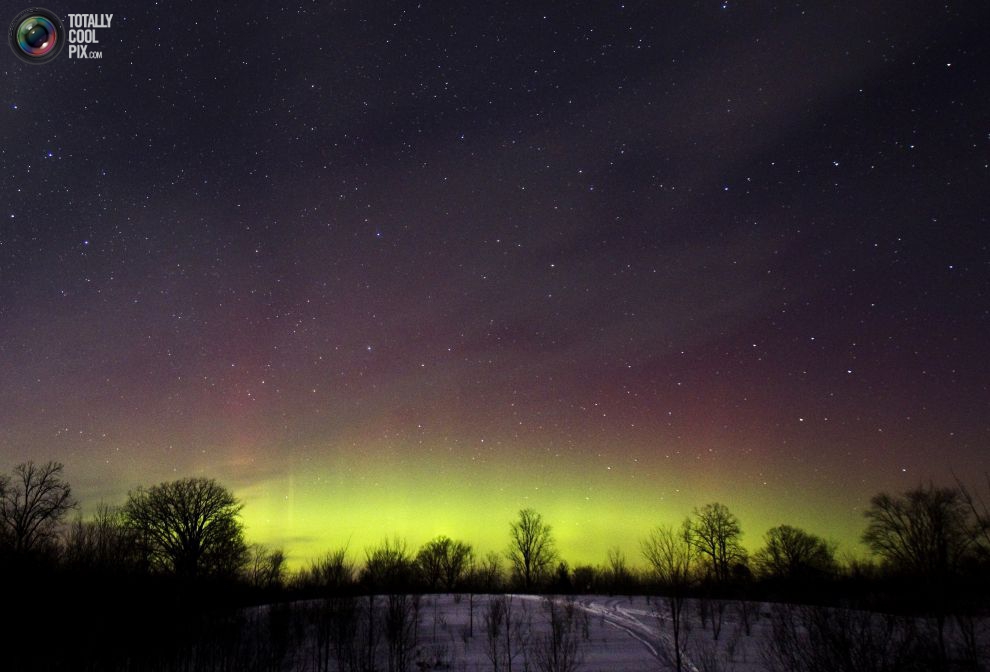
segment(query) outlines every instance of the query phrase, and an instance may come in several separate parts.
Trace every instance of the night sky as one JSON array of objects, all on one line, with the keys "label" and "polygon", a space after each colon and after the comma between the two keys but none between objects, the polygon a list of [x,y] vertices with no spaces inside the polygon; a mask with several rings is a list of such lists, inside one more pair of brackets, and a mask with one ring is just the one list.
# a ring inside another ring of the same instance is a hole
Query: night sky
[{"label": "night sky", "polygon": [[[676,524],[696,506],[720,500],[739,516],[751,550],[770,526],[788,522],[839,542],[839,553],[861,553],[862,511],[874,493],[960,478],[977,485],[990,467],[990,165],[990,8],[982,2],[373,3],[150,3],[53,2],[53,12],[113,12],[113,27],[99,32],[103,58],[24,65],[4,46],[0,66],[0,471],[26,460],[60,460],[85,514],[102,501],[120,505],[131,488],[186,476],[214,476],[242,499],[249,540],[285,546],[294,565],[343,543],[356,555],[387,535],[401,534],[413,548],[440,532],[471,541],[479,551],[504,550],[514,512],[531,505],[549,521],[568,561],[598,563],[617,544],[635,561],[638,541],[656,524]],[[2,2],[4,25],[29,5]]]}]

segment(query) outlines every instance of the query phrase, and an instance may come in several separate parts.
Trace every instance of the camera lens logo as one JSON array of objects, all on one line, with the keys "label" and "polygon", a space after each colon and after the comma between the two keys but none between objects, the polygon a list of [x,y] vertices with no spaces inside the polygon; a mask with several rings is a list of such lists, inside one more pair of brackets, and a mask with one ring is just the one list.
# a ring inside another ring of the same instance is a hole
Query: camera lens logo
[{"label": "camera lens logo", "polygon": [[16,56],[26,63],[41,64],[49,62],[56,58],[64,45],[66,33],[61,21],[53,12],[42,8],[30,8],[19,13],[12,21],[9,32],[9,42]]}]

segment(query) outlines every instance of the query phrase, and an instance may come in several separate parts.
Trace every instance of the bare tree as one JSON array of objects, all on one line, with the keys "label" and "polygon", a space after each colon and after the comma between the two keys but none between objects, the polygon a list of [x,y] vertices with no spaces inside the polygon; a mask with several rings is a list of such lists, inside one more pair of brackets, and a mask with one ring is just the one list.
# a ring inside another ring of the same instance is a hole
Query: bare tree
[{"label": "bare tree", "polygon": [[912,672],[931,669],[926,663],[919,636],[912,619],[863,611],[778,603],[771,607],[771,631],[764,643],[762,652],[765,665],[770,672]]},{"label": "bare tree", "polygon": [[619,593],[627,591],[631,589],[634,579],[633,575],[628,566],[626,557],[619,547],[616,546],[609,549],[607,553],[607,562],[604,574],[611,593]]},{"label": "bare tree", "polygon": [[514,575],[521,580],[524,588],[530,590],[546,577],[557,556],[551,526],[544,522],[542,516],[532,509],[524,509],[519,512],[519,519],[510,524],[510,544],[507,555],[512,564]]},{"label": "bare tree", "polygon": [[869,522],[862,539],[891,569],[920,580],[916,596],[935,618],[940,661],[944,663],[947,657],[946,622],[954,597],[954,584],[950,579],[958,573],[967,554],[975,543],[971,512],[961,492],[953,488],[938,488],[931,484],[908,491],[897,497],[881,493],[872,498],[870,508],[863,512]]},{"label": "bare tree", "polygon": [[127,526],[120,508],[104,504],[100,504],[92,518],[85,521],[80,517],[70,525],[66,533],[65,548],[65,560],[69,565],[81,568],[120,571],[126,571],[138,568],[140,558],[136,550],[136,538],[132,530]]},{"label": "bare tree", "polygon": [[490,552],[479,561],[475,561],[472,555],[470,562],[469,575],[466,580],[470,588],[469,597],[469,616],[468,637],[474,638],[475,593],[480,592],[490,594],[494,593],[502,588],[503,583],[501,557],[497,552]]},{"label": "bare tree", "polygon": [[[966,505],[969,509],[974,523],[974,535],[977,547],[984,560],[990,557],[990,507],[979,495],[970,492],[960,479],[956,477],[956,483],[961,496]],[[987,491],[990,492],[990,473],[984,473],[987,486]]]},{"label": "bare tree", "polygon": [[536,668],[540,672],[574,672],[580,668],[584,660],[583,641],[588,630],[588,614],[576,608],[573,597],[569,598],[562,604],[554,597],[545,597],[543,604],[549,627],[549,631],[541,637],[536,637],[532,647],[532,655]]},{"label": "bare tree", "polygon": [[464,542],[453,540],[445,536],[440,536],[424,544],[417,554],[416,563],[429,589],[434,592],[440,585],[446,590],[451,591],[460,583],[470,564],[472,557],[472,549],[470,545]]},{"label": "bare tree", "polygon": [[385,595],[383,627],[387,648],[387,669],[391,672],[406,669],[411,652],[415,648],[418,636],[419,596],[407,595],[413,577],[414,563],[404,540],[397,539],[391,541],[386,538],[379,546],[366,549],[366,562],[362,577],[368,589],[368,638],[367,665],[374,669],[375,649],[375,594]]},{"label": "bare tree", "polygon": [[479,586],[485,593],[494,593],[502,589],[504,584],[504,577],[501,557],[498,553],[491,551],[482,560],[476,569]]},{"label": "bare tree", "polygon": [[513,595],[490,595],[488,607],[484,615],[486,643],[486,654],[492,664],[493,672],[511,672],[514,660],[524,651],[528,643],[527,633],[531,624],[525,621],[526,609],[524,605],[519,606],[523,617],[516,613],[516,601]]},{"label": "bare tree", "polygon": [[[972,662],[972,669],[990,669],[990,664],[981,668],[975,661],[990,661],[990,627],[982,615],[979,601],[964,602],[958,605],[953,615],[959,634],[958,639],[963,646],[962,657]],[[977,568],[986,568],[990,562],[990,507],[978,492],[971,492],[959,478],[955,477],[958,490],[970,513],[973,529],[973,550]],[[990,493],[990,472],[985,472],[984,476],[988,493]]]},{"label": "bare tree", "polygon": [[344,546],[328,552],[312,562],[309,568],[301,570],[299,577],[300,582],[305,586],[312,586],[317,587],[329,594],[339,594],[345,591],[352,585],[355,575],[355,569],[354,562],[347,557],[347,547]]},{"label": "bare tree", "polygon": [[[307,612],[314,626],[312,651],[317,672],[329,672],[335,662],[337,671],[348,671],[361,669],[358,645],[362,620],[361,605],[350,592],[354,580],[355,570],[353,561],[348,558],[346,546],[328,552],[311,563],[310,567],[300,571],[298,581],[304,587],[317,588],[324,597],[320,600],[315,600],[309,605]],[[372,616],[369,626],[374,628],[374,620]],[[369,639],[374,646],[374,632]]]},{"label": "bare tree", "polygon": [[912,575],[933,578],[943,578],[955,573],[974,540],[969,509],[960,491],[952,488],[938,488],[931,484],[910,490],[899,496],[880,493],[872,498],[870,508],[863,512],[869,523],[862,540],[892,568]]},{"label": "bare tree", "polygon": [[257,588],[272,589],[281,588],[285,580],[285,566],[286,558],[283,549],[272,549],[262,544],[252,544],[250,548],[251,557],[248,572],[248,578],[251,584]]},{"label": "bare tree", "polygon": [[484,617],[486,644],[485,653],[492,665],[493,672],[500,672],[504,666],[504,655],[502,649],[502,630],[504,626],[506,603],[506,596],[490,596],[488,607],[485,612]]},{"label": "bare tree", "polygon": [[440,584],[443,573],[442,562],[450,540],[442,536],[426,543],[417,553],[415,564],[421,578],[430,592],[435,592]]},{"label": "bare tree", "polygon": [[641,543],[641,553],[647,561],[656,581],[665,594],[663,598],[671,624],[675,671],[679,672],[683,671],[683,658],[684,644],[682,640],[682,633],[684,622],[684,608],[687,594],[694,580],[693,564],[695,555],[695,548],[690,541],[689,529],[687,525],[680,531],[676,531],[671,527],[658,527],[645,539]]},{"label": "bare tree", "polygon": [[414,567],[413,560],[408,551],[407,544],[404,540],[397,538],[393,540],[385,539],[377,547],[370,547],[365,550],[366,560],[362,576],[363,580],[372,587],[374,591],[380,594],[391,592],[404,592],[409,589]]},{"label": "bare tree", "polygon": [[790,579],[806,579],[832,574],[836,569],[835,546],[822,538],[790,525],[781,525],[768,530],[765,536],[765,545],[754,557],[756,567],[765,576]]},{"label": "bare tree", "polygon": [[333,669],[343,672],[372,669],[362,665],[358,642],[363,641],[360,630],[363,617],[358,599],[353,596],[332,595],[310,604],[309,610],[314,626],[313,639],[316,668],[318,672],[328,672]]},{"label": "bare tree", "polygon": [[700,509],[695,509],[693,518],[688,520],[688,538],[698,553],[705,561],[708,577],[720,583],[727,582],[731,576],[733,566],[746,561],[746,554],[740,543],[742,532],[738,518],[724,505],[716,502],[706,505]]},{"label": "bare tree", "polygon": [[15,553],[22,554],[39,551],[55,543],[59,526],[68,512],[76,506],[69,484],[62,478],[63,464],[51,461],[40,466],[30,461],[14,467],[13,478],[0,477],[0,541],[6,541]]},{"label": "bare tree", "polygon": [[157,485],[147,489],[139,488],[129,493],[123,512],[128,525],[135,531],[147,560],[153,568],[170,572],[189,578],[205,575],[234,575],[247,561],[247,550],[239,517],[242,505],[228,490],[212,479],[200,478],[188,478]]}]

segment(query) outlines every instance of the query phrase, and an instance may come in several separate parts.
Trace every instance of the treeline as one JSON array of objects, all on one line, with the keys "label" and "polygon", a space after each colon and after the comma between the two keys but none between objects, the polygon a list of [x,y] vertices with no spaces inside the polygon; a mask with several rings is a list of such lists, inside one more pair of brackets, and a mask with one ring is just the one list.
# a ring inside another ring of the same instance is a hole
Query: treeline
[{"label": "treeline", "polygon": [[[473,638],[475,595],[512,593],[657,595],[677,656],[671,663],[681,669],[679,640],[689,599],[705,606],[699,615],[717,636],[728,602],[734,604],[747,629],[757,603],[767,601],[859,609],[929,619],[934,624],[929,668],[946,670],[953,653],[947,630],[959,631],[986,614],[990,560],[990,510],[960,483],[950,487],[921,486],[900,494],[877,494],[866,510],[863,540],[872,552],[871,561],[839,560],[835,543],[796,527],[783,524],[766,531],[761,548],[750,556],[742,545],[742,524],[725,504],[711,503],[695,509],[680,525],[644,531],[639,556],[630,560],[616,546],[599,565],[570,565],[557,550],[551,525],[538,512],[526,508],[507,524],[506,549],[480,556],[467,541],[440,536],[413,550],[398,536],[356,553],[337,547],[294,573],[287,570],[284,550],[246,542],[240,518],[242,503],[214,479],[190,478],[134,489],[120,507],[101,505],[90,519],[71,515],[78,507],[59,462],[38,465],[29,462],[0,477],[0,570],[4,578],[3,635],[24,645],[5,649],[14,669],[282,669],[291,635],[312,642],[313,669],[405,670],[413,663],[407,641],[419,616],[420,594],[458,592],[469,600]],[[61,642],[56,648],[26,645],[39,638]],[[809,632],[809,624],[791,625],[793,632]],[[786,639],[788,623],[780,621],[781,637]]]}]

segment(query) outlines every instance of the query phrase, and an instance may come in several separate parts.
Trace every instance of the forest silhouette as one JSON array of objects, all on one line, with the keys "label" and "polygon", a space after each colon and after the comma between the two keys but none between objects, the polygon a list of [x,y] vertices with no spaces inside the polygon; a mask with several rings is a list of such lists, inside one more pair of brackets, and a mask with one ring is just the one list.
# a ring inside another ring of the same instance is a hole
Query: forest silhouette
[{"label": "forest silhouette", "polygon": [[[839,558],[835,543],[786,523],[765,531],[761,548],[751,554],[741,545],[742,523],[725,504],[714,502],[695,508],[679,525],[643,530],[639,559],[629,559],[615,546],[600,565],[571,565],[556,548],[552,523],[530,508],[506,522],[505,551],[478,555],[469,541],[439,536],[414,549],[394,530],[382,530],[382,542],[363,549],[333,548],[295,572],[286,567],[287,550],[249,542],[239,517],[244,506],[225,486],[210,478],[186,478],[134,489],[120,505],[101,504],[92,516],[82,518],[62,464],[26,462],[0,477],[0,571],[5,579],[3,622],[5,669],[22,670],[281,670],[305,655],[308,670],[405,670],[428,665],[416,658],[423,595],[452,592],[469,602],[470,624],[463,637],[486,637],[492,670],[511,669],[523,637],[513,615],[512,594],[559,596],[582,594],[653,596],[672,645],[669,666],[680,671],[685,610],[693,603],[716,640],[728,610],[737,615],[749,635],[750,622],[771,604],[773,638],[762,655],[771,670],[981,670],[987,665],[987,643],[978,635],[990,601],[990,512],[982,498],[959,481],[949,486],[921,485],[900,494],[879,493],[867,504],[862,539],[872,554],[868,560]],[[539,670],[579,669],[579,622],[572,604],[550,596],[546,602],[551,635],[526,658]]]}]

